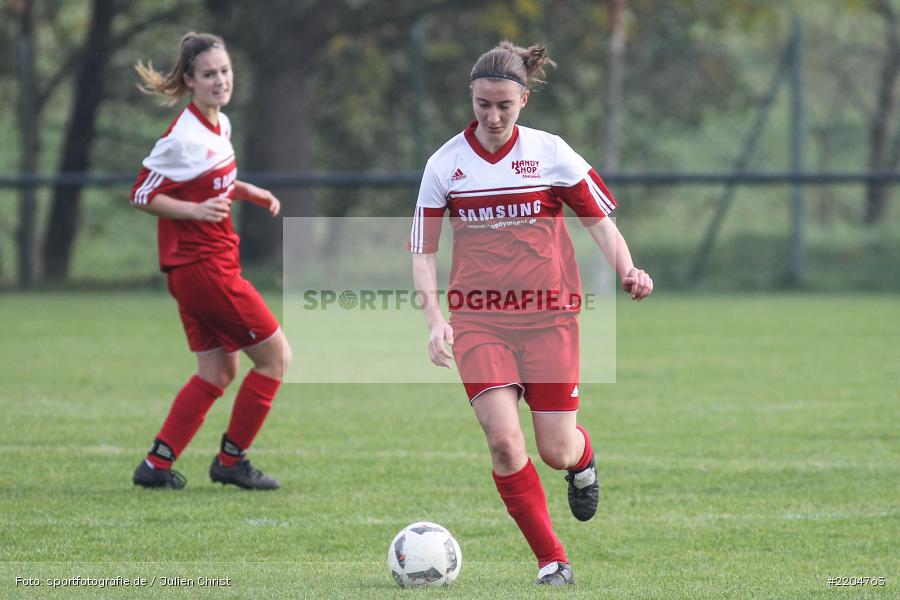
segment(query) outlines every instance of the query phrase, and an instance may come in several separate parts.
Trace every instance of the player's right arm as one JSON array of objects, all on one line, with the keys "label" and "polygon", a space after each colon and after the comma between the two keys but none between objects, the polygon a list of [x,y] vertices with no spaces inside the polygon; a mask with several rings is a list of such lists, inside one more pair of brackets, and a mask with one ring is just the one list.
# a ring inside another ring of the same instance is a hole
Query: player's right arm
[{"label": "player's right arm", "polygon": [[436,253],[425,254],[413,253],[413,278],[416,292],[424,298],[423,311],[429,333],[428,350],[429,357],[432,363],[449,369],[452,365],[453,357],[447,346],[453,344],[453,330],[444,318],[441,308],[437,291],[436,262]]},{"label": "player's right arm", "polygon": [[423,311],[427,327],[429,331],[428,354],[432,363],[449,369],[452,365],[453,357],[447,346],[453,344],[453,331],[442,312],[437,291],[437,262],[436,258],[444,213],[446,209],[446,182],[439,176],[432,157],[426,164],[421,183],[408,245],[413,258],[413,278],[416,292],[424,298]]},{"label": "player's right arm", "polygon": [[180,200],[159,192],[146,204],[140,204],[132,203],[133,207],[158,217],[177,220],[193,220],[216,223],[221,221],[229,216],[231,200],[224,196],[213,197],[199,203]]}]

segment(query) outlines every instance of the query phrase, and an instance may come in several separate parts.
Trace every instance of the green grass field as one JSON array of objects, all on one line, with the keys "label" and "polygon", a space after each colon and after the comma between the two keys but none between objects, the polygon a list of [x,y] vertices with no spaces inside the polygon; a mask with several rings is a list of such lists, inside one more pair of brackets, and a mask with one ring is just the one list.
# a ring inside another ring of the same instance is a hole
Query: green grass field
[{"label": "green grass field", "polygon": [[[1,295],[0,416],[0,597],[330,598],[824,598],[897,597],[900,584],[900,303],[896,296],[732,295],[656,296],[638,306],[621,300],[618,307],[618,384],[583,386],[581,420],[593,432],[604,493],[597,518],[580,524],[568,512],[562,475],[539,466],[556,528],[573,562],[579,585],[567,590],[533,589],[535,567],[527,547],[494,491],[483,437],[458,385],[287,385],[251,454],[256,464],[282,479],[278,493],[250,493],[211,484],[205,474],[229,414],[234,389],[219,401],[177,467],[189,478],[184,493],[150,492],[132,487],[130,476],[156,431],[173,395],[193,369],[172,301],[164,294]],[[386,547],[396,531],[416,519],[445,524],[458,538],[463,552],[463,570],[455,586],[443,590],[400,591],[385,568]],[[231,587],[79,588],[49,588],[47,577],[232,577]],[[885,586],[828,587],[828,577],[886,577]],[[42,587],[16,587],[15,577],[43,578]],[[315,339],[295,350],[299,360],[315,350]]]}]

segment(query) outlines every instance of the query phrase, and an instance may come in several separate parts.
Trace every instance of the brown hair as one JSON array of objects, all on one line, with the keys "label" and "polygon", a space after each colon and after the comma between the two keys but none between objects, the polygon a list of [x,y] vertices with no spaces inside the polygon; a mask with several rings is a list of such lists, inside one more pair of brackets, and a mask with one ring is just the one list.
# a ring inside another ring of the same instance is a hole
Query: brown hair
[{"label": "brown hair", "polygon": [[212,48],[220,48],[225,49],[225,44],[221,37],[205,33],[188,32],[181,40],[178,59],[170,72],[166,75],[154,69],[151,61],[144,65],[140,60],[135,64],[135,68],[141,80],[137,87],[144,93],[158,95],[164,97],[163,104],[172,105],[188,92],[189,88],[184,81],[184,74],[193,75],[193,63],[197,56]]},{"label": "brown hair", "polygon": [[515,45],[507,40],[503,40],[491,50],[483,54],[475,63],[470,74],[472,81],[479,78],[488,78],[493,80],[506,79],[514,81],[528,88],[545,83],[543,65],[556,67],[556,63],[547,56],[545,46],[533,45],[526,49]]}]

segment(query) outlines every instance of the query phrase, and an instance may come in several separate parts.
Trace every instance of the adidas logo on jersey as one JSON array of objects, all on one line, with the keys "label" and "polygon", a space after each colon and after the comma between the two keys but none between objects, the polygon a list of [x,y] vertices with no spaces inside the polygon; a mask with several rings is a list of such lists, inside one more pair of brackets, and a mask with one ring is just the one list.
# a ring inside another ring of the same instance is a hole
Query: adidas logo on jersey
[{"label": "adidas logo on jersey", "polygon": [[572,391],[570,395],[570,397],[575,398],[579,397],[579,392],[577,384]]},{"label": "adidas logo on jersey", "polygon": [[453,181],[459,181],[466,178],[466,175],[460,170],[462,169],[457,168],[451,179]]}]

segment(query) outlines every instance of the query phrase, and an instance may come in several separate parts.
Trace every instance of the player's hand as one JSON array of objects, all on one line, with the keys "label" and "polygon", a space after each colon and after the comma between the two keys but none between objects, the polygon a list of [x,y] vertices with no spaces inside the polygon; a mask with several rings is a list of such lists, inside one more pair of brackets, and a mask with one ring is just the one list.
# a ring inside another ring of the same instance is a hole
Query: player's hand
[{"label": "player's hand", "polygon": [[227,196],[215,196],[195,205],[194,212],[194,220],[216,223],[220,222],[229,216],[231,201]]},{"label": "player's hand", "polygon": [[622,278],[622,282],[621,286],[623,290],[631,294],[632,300],[638,301],[650,295],[653,289],[653,282],[650,276],[644,271],[633,266],[629,273]]},{"label": "player's hand", "polygon": [[273,217],[277,216],[279,214],[281,206],[280,202],[269,190],[264,190],[268,197],[269,201],[268,210]]},{"label": "player's hand", "polygon": [[238,198],[247,200],[269,211],[273,217],[279,214],[281,206],[280,202],[271,191],[246,182],[238,182]]},{"label": "player's hand", "polygon": [[[251,201],[255,204],[268,210],[273,217],[277,216],[279,214],[281,206],[280,202],[269,190],[253,186],[254,195]],[[251,184],[244,184],[249,188]]]},{"label": "player's hand", "polygon": [[428,345],[429,358],[434,365],[451,369],[453,362],[453,356],[448,349],[448,345],[452,346],[453,342],[453,331],[451,327],[448,323],[442,321],[431,327]]}]

